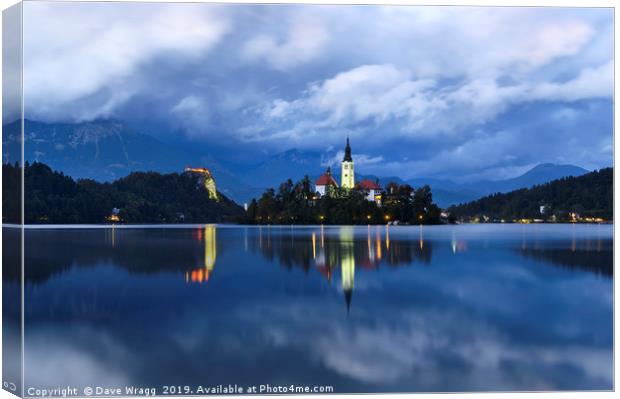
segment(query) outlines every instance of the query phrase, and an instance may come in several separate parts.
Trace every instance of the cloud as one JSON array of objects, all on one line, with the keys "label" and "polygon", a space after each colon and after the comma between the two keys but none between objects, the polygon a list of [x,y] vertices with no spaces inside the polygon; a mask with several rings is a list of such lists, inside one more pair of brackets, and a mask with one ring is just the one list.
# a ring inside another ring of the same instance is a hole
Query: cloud
[{"label": "cloud", "polygon": [[[482,124],[492,120],[515,104],[534,101],[576,101],[586,99],[611,98],[613,93],[613,63],[609,62],[601,66],[581,70],[577,77],[563,82],[525,82],[509,85],[502,85],[496,79],[483,78],[463,81],[450,85],[440,86],[437,81],[430,79],[415,79],[409,71],[389,65],[365,65],[343,72],[321,82],[312,84],[302,97],[291,101],[276,98],[262,113],[271,134],[256,136],[263,139],[282,138],[282,132],[272,128],[283,121],[287,131],[294,135],[304,130],[325,129],[353,126],[369,121],[378,125],[397,118],[401,121],[400,129],[389,131],[391,135],[408,137],[432,135],[436,133],[458,133],[460,129]],[[294,121],[296,128],[291,129],[286,125],[290,121]]]},{"label": "cloud", "polygon": [[21,6],[15,6],[3,11],[2,62],[2,78],[3,82],[2,87],[2,107],[3,123],[8,123],[12,122],[20,117],[22,109],[21,83],[22,79],[21,68],[21,47],[22,43],[19,39],[21,35]]},{"label": "cloud", "polygon": [[[357,153],[356,152],[354,161],[355,165],[360,166],[374,165],[382,163],[384,160],[384,156],[373,156],[365,154]],[[344,157],[344,151],[341,150],[337,152],[332,156],[329,156],[322,160],[321,166],[325,167],[330,166],[340,166],[341,161]]]},{"label": "cloud", "polygon": [[264,34],[259,35],[247,41],[242,48],[242,54],[247,60],[254,61],[264,61],[272,67],[276,69],[285,71],[300,64],[313,60],[321,54],[321,52],[329,40],[329,34],[327,29],[318,18],[303,16],[296,19],[291,25],[285,39],[280,41],[272,35]]},{"label": "cloud", "polygon": [[[516,106],[536,101],[567,102],[595,99],[611,99],[613,83],[611,43],[604,13],[588,10],[581,11],[516,8],[492,8],[383,7],[375,9],[349,9],[340,13],[325,11],[323,18],[330,21],[333,39],[347,37],[347,45],[334,44],[339,53],[333,53],[334,65],[349,66],[320,79],[313,79],[297,94],[289,92],[264,104],[252,107],[258,117],[240,130],[244,140],[270,145],[287,140],[313,147],[339,143],[345,130],[357,130],[366,141],[376,143],[390,139],[420,139],[433,140],[440,135],[471,136],[467,131],[495,121]],[[516,17],[523,23],[511,23]]]},{"label": "cloud", "polygon": [[172,109],[172,112],[182,113],[193,112],[198,112],[204,109],[206,105],[203,98],[193,95],[182,98]]},{"label": "cloud", "polygon": [[[389,160],[380,166],[384,174],[395,174],[404,178],[433,175],[454,178],[453,171],[461,169],[458,177],[461,181],[474,178],[478,179],[488,177],[481,175],[479,171],[492,170],[497,175],[497,167],[513,161],[523,151],[522,138],[516,131],[501,131],[486,134],[467,140],[463,143],[454,147],[447,148],[428,158],[404,161]],[[512,167],[503,171],[504,177],[512,177],[524,172],[535,165],[519,165],[516,169]]]},{"label": "cloud", "polygon": [[[356,153],[395,162],[432,161],[441,153],[453,153],[469,139],[482,146],[493,144],[493,135],[509,132],[520,135],[520,141],[537,140],[541,131],[550,132],[545,139],[570,138],[583,145],[583,135],[596,135],[596,152],[579,155],[569,148],[562,147],[570,163],[600,167],[609,163],[612,109],[600,106],[600,101],[611,104],[613,81],[613,10],[607,9],[488,7],[412,7],[276,5],[30,3],[26,5],[26,116],[47,121],[116,117],[160,133],[162,139],[200,141],[211,149],[218,145],[252,150],[258,147],[267,154],[292,148],[322,150],[331,145],[341,148],[343,139],[348,133],[356,144]],[[502,175],[535,162],[530,155],[522,154],[508,161],[498,155],[495,170]],[[562,108],[571,110],[552,118],[537,114],[536,131],[528,127],[535,122],[521,115],[528,106],[556,111]],[[551,146],[537,155],[547,161],[559,160],[559,150]],[[448,162],[460,174],[465,165]],[[387,167],[385,162],[368,164],[371,168]],[[591,161],[603,151],[605,161]],[[442,164],[427,170],[446,170]],[[502,147],[508,156],[514,151],[509,147]]]},{"label": "cloud", "polygon": [[434,81],[424,80],[411,81],[409,72],[398,69],[391,65],[364,65],[339,74],[321,84],[312,86],[308,100],[303,106],[308,106],[317,111],[329,113],[327,124],[335,124],[340,123],[347,119],[356,122],[372,119],[379,123],[393,116],[399,116],[410,112],[421,113],[428,101],[418,101],[420,97],[424,95],[424,91],[434,86]]},{"label": "cloud", "polygon": [[[191,4],[116,4],[112,8],[106,4],[80,3],[29,3],[24,6],[25,20],[25,92],[29,112],[38,116],[57,116],[62,113],[63,106],[105,92],[109,94],[70,116],[75,119],[92,119],[108,115],[140,89],[139,67],[160,57],[175,57],[180,60],[197,57],[212,49],[230,29],[230,21],[218,15],[216,8],[207,8]],[[125,92],[121,95],[116,94],[118,87]]]},{"label": "cloud", "polygon": [[194,95],[188,95],[182,99],[171,108],[171,113],[178,116],[179,124],[187,129],[187,135],[204,135],[206,131],[208,131],[210,116],[209,108],[206,99],[200,96]]},{"label": "cloud", "polygon": [[[340,73],[322,82],[314,83],[304,92],[302,97],[291,101],[277,99],[258,111],[270,128],[267,134],[256,130],[257,135],[248,136],[249,140],[269,140],[289,135],[294,136],[306,134],[317,129],[329,129],[328,134],[332,133],[332,139],[341,139],[342,134],[333,129],[340,127],[352,127],[361,122],[370,121],[378,125],[392,118],[419,116],[427,112],[431,106],[442,107],[442,104],[432,104],[436,100],[427,96],[435,85],[433,80],[411,80],[411,72],[391,65],[364,65]],[[284,131],[278,131],[277,127],[280,123],[289,128]]]},{"label": "cloud", "polygon": [[596,67],[583,69],[578,76],[573,79],[563,83],[547,82],[542,83],[532,88],[531,93],[528,97],[535,100],[549,100],[574,101],[586,98],[613,98],[613,88],[614,68],[613,61],[609,61],[603,65]]},{"label": "cloud", "polygon": [[[393,52],[393,58],[400,51],[400,62],[407,62],[418,76],[453,76],[466,75],[472,78],[486,77],[495,78],[504,74],[519,76],[550,63],[557,59],[578,54],[596,33],[596,24],[592,20],[599,17],[590,10],[575,12],[570,10],[506,7],[384,7],[370,24],[375,26],[369,32],[380,32],[376,43],[384,43],[384,52]],[[404,49],[398,45],[408,37],[412,45]]]}]

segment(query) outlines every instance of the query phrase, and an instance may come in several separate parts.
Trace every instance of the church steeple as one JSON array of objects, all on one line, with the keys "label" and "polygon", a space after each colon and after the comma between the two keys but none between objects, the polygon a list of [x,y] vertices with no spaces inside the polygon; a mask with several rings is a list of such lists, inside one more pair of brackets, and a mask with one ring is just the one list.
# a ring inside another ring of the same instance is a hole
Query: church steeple
[{"label": "church steeple", "polygon": [[341,187],[344,189],[353,189],[355,185],[354,169],[354,165],[351,154],[351,149],[349,141],[349,137],[347,136],[344,159],[341,164]]},{"label": "church steeple", "polygon": [[351,149],[349,141],[349,137],[347,136],[346,146],[345,149],[345,153],[343,161],[346,162],[352,162]]}]

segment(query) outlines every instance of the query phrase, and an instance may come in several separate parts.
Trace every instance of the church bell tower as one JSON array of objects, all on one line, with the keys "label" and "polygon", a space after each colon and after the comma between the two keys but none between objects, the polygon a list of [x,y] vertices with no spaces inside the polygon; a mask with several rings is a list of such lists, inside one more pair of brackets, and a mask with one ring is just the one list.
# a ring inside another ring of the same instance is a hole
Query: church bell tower
[{"label": "church bell tower", "polygon": [[341,173],[341,187],[345,189],[353,189],[355,184],[354,171],[354,164],[351,155],[351,150],[349,142],[349,138],[347,137],[345,152],[344,158],[342,162]]}]

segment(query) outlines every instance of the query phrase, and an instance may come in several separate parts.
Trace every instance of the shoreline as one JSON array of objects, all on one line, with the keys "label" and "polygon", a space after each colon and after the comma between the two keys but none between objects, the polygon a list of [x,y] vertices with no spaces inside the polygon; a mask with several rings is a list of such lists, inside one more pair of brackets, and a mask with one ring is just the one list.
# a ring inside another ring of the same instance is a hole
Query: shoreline
[{"label": "shoreline", "polygon": [[55,229],[59,228],[72,229],[137,229],[162,228],[175,229],[198,228],[210,226],[216,226],[220,228],[255,227],[253,228],[272,227],[276,227],[280,228],[284,227],[295,228],[318,227],[337,227],[348,226],[355,227],[378,226],[387,226],[396,228],[401,227],[422,227],[445,226],[470,226],[477,225],[481,226],[502,225],[585,225],[589,226],[604,225],[614,225],[613,221],[608,222],[596,223],[589,222],[579,223],[563,222],[565,223],[517,223],[513,222],[497,223],[467,223],[445,224],[399,224],[395,225],[387,224],[302,224],[262,224],[264,225],[250,224],[212,223],[178,224],[72,224],[3,224],[2,227],[12,229]]}]

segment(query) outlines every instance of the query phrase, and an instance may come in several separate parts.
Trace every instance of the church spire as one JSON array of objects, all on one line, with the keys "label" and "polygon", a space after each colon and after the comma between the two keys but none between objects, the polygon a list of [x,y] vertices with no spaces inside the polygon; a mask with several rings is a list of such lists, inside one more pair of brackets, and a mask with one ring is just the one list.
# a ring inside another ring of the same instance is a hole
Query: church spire
[{"label": "church spire", "polygon": [[344,157],[343,162],[351,162],[353,161],[351,155],[351,150],[349,141],[349,137],[347,136],[346,146],[345,149],[345,153]]}]

